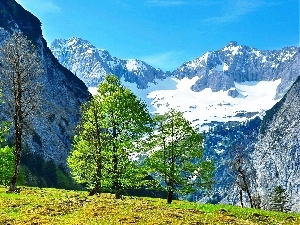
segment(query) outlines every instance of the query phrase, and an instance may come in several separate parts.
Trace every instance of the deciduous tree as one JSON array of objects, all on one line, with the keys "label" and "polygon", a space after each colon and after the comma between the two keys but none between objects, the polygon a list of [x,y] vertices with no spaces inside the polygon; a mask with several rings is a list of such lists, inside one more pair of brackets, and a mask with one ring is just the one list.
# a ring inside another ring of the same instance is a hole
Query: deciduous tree
[{"label": "deciduous tree", "polygon": [[79,133],[74,137],[73,148],[72,152],[68,158],[68,164],[72,171],[71,172],[75,180],[79,183],[84,184],[90,188],[90,196],[100,191],[102,185],[101,185],[104,175],[103,176],[104,164],[108,161],[105,161],[104,154],[104,149],[108,143],[108,136],[104,129],[102,123],[104,118],[101,109],[101,105],[99,101],[99,96],[95,95],[89,102],[85,103],[82,107],[82,116],[81,121],[77,128]]},{"label": "deciduous tree", "polygon": [[92,184],[93,188],[90,194],[96,193],[101,187],[112,188],[117,199],[121,197],[121,191],[129,187],[136,185],[139,180],[139,172],[138,163],[133,160],[131,156],[136,150],[134,143],[141,137],[151,130],[151,118],[149,114],[145,103],[138,99],[129,89],[124,87],[116,76],[111,75],[107,75],[102,83],[100,83],[97,93],[84,109],[83,118],[79,127],[79,132],[74,141],[73,149],[68,159],[68,163],[72,171],[73,176],[78,182]]},{"label": "deciduous tree", "polygon": [[146,164],[149,168],[151,173],[155,178],[160,180],[161,185],[166,189],[168,193],[167,200],[168,204],[172,202],[174,192],[192,193],[199,189],[206,189],[210,187],[213,182],[213,174],[214,166],[212,161],[203,159],[203,150],[202,146],[203,142],[203,137],[192,127],[190,122],[184,118],[182,113],[173,109],[164,115],[155,117],[156,124],[156,128],[146,141],[149,149],[149,156],[146,160]]},{"label": "deciduous tree", "polygon": [[17,180],[20,169],[20,159],[21,157],[23,140],[22,139],[24,132],[24,127],[27,121],[28,122],[39,106],[40,102],[40,94],[42,87],[41,83],[37,81],[43,72],[43,66],[36,48],[26,36],[19,32],[12,34],[4,43],[0,48],[0,83],[3,90],[5,102],[8,106],[10,115],[13,123],[15,140],[15,151],[14,172],[10,182],[9,193],[17,190]]},{"label": "deciduous tree", "polygon": [[229,168],[233,175],[235,180],[235,184],[239,189],[239,195],[240,203],[242,207],[244,206],[243,199],[243,192],[245,192],[246,193],[249,200],[250,206],[252,208],[254,207],[253,200],[252,192],[255,191],[256,176],[256,172],[248,155],[244,146],[237,144],[233,144],[235,145],[232,145],[230,154],[231,156],[231,160],[229,163]]}]

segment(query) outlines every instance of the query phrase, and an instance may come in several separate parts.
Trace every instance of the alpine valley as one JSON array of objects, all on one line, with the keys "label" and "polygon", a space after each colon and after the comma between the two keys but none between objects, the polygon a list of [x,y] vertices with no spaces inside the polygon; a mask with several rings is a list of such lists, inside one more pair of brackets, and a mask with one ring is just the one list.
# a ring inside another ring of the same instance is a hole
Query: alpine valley
[{"label": "alpine valley", "polygon": [[[108,51],[95,47],[89,42],[80,38],[74,37],[68,40],[58,39],[51,44],[50,49],[61,64],[70,70],[86,83],[91,93],[95,94],[99,83],[106,74],[115,74],[138,96],[147,103],[152,113],[163,114],[171,108],[179,109],[205,136],[205,157],[213,159],[216,163],[215,183],[212,194],[207,198],[200,193],[190,196],[190,200],[200,199],[200,201],[218,202],[238,204],[239,200],[235,177],[230,169],[230,163],[232,159],[232,146],[237,143],[243,146],[255,174],[255,181],[251,188],[253,193],[259,194],[261,207],[268,208],[268,199],[273,188],[280,185],[291,195],[293,210],[299,210],[300,194],[299,178],[300,174],[299,117],[299,85],[300,65],[299,61],[300,47],[286,47],[280,50],[261,50],[231,42],[217,51],[210,51],[198,58],[183,64],[173,72],[164,72],[136,59],[124,60],[110,55]],[[250,200],[243,196],[245,202]]]},{"label": "alpine valley", "polygon": [[[71,148],[76,126],[80,118],[80,106],[89,99],[90,93],[95,94],[98,85],[106,74],[114,74],[138,96],[148,104],[150,112],[162,114],[172,108],[180,110],[204,136],[205,157],[211,159],[216,163],[215,182],[212,192],[207,196],[200,192],[188,197],[192,200],[199,199],[206,202],[239,204],[239,188],[230,166],[232,159],[232,146],[237,144],[241,145],[255,176],[251,189],[251,194],[260,196],[262,207],[268,208],[268,199],[273,189],[278,185],[286,189],[291,201],[291,210],[300,211],[300,114],[299,110],[300,102],[300,47],[286,47],[280,50],[261,50],[231,42],[217,51],[210,51],[194,60],[184,63],[175,70],[165,72],[137,59],[124,60],[110,55],[108,51],[97,48],[87,41],[76,37],[67,40],[57,39],[48,47],[41,30],[41,22],[14,0],[0,1],[0,43],[14,31],[22,31],[36,46],[46,71],[40,80],[44,85],[42,97],[45,103],[43,109],[31,124],[27,124],[26,145],[31,152],[40,154],[47,160],[52,160],[57,164],[66,166],[66,160]],[[1,108],[1,120],[8,120],[7,114]],[[241,196],[245,202],[250,202],[245,194]]]}]

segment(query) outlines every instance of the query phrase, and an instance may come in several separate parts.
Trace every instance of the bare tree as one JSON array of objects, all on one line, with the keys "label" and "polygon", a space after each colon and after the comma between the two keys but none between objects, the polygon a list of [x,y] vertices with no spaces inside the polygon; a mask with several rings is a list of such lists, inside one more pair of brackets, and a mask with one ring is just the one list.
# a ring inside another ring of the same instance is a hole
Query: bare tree
[{"label": "bare tree", "polygon": [[242,207],[244,206],[243,199],[243,192],[246,192],[247,196],[249,200],[250,206],[252,208],[254,207],[253,203],[253,199],[251,191],[252,184],[255,183],[256,172],[255,171],[254,167],[253,167],[248,155],[246,154],[245,147],[241,145],[233,145],[231,148],[231,154],[230,169],[235,178],[235,183],[237,186],[239,190],[239,195],[240,203]]},{"label": "bare tree", "polygon": [[4,98],[9,110],[9,114],[13,121],[15,141],[15,153],[14,172],[10,183],[9,192],[13,192],[17,190],[17,180],[20,168],[20,161],[22,150],[22,137],[24,133],[24,125],[29,122],[32,115],[36,112],[40,102],[40,93],[42,89],[42,85],[38,81],[39,77],[43,74],[43,66],[37,51],[35,47],[29,39],[19,32],[13,34],[6,39],[0,49],[0,81],[4,94]]}]

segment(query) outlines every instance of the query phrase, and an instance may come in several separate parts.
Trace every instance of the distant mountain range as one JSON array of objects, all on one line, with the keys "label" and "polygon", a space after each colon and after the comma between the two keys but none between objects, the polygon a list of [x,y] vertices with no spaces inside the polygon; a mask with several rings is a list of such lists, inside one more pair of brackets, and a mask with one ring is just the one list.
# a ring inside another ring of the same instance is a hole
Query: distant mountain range
[{"label": "distant mountain range", "polygon": [[296,60],[300,53],[300,47],[287,47],[280,50],[264,51],[246,46],[240,46],[235,42],[231,42],[220,50],[208,52],[196,59],[185,63],[172,72],[164,72],[160,69],[156,69],[142,61],[136,59],[126,60],[111,56],[108,51],[96,48],[88,41],[75,37],[68,40],[56,39],[51,45],[50,49],[61,64],[78,76],[93,91],[106,74],[115,74],[135,93],[147,103],[153,112],[163,113],[172,108],[176,108],[182,111],[186,117],[203,131],[216,122],[239,121],[244,121],[257,115],[262,115],[264,111],[270,109],[287,91],[296,79],[299,73],[300,67]]}]

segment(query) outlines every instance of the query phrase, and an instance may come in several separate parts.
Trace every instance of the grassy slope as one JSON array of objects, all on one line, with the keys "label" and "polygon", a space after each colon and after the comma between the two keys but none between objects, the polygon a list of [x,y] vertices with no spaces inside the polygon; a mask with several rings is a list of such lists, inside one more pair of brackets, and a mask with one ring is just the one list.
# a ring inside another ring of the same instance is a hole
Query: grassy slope
[{"label": "grassy slope", "polygon": [[220,205],[198,204],[180,201],[176,201],[171,205],[167,205],[165,200],[160,199],[140,198],[133,198],[127,197],[122,200],[116,200],[113,195],[107,194],[102,194],[99,196],[88,197],[86,192],[81,192],[52,189],[44,189],[23,187],[20,194],[5,194],[5,187],[0,187],[0,224],[103,224],[187,224],[193,225],[214,224],[280,224],[300,224],[300,214],[294,214],[278,213],[230,206]]}]

